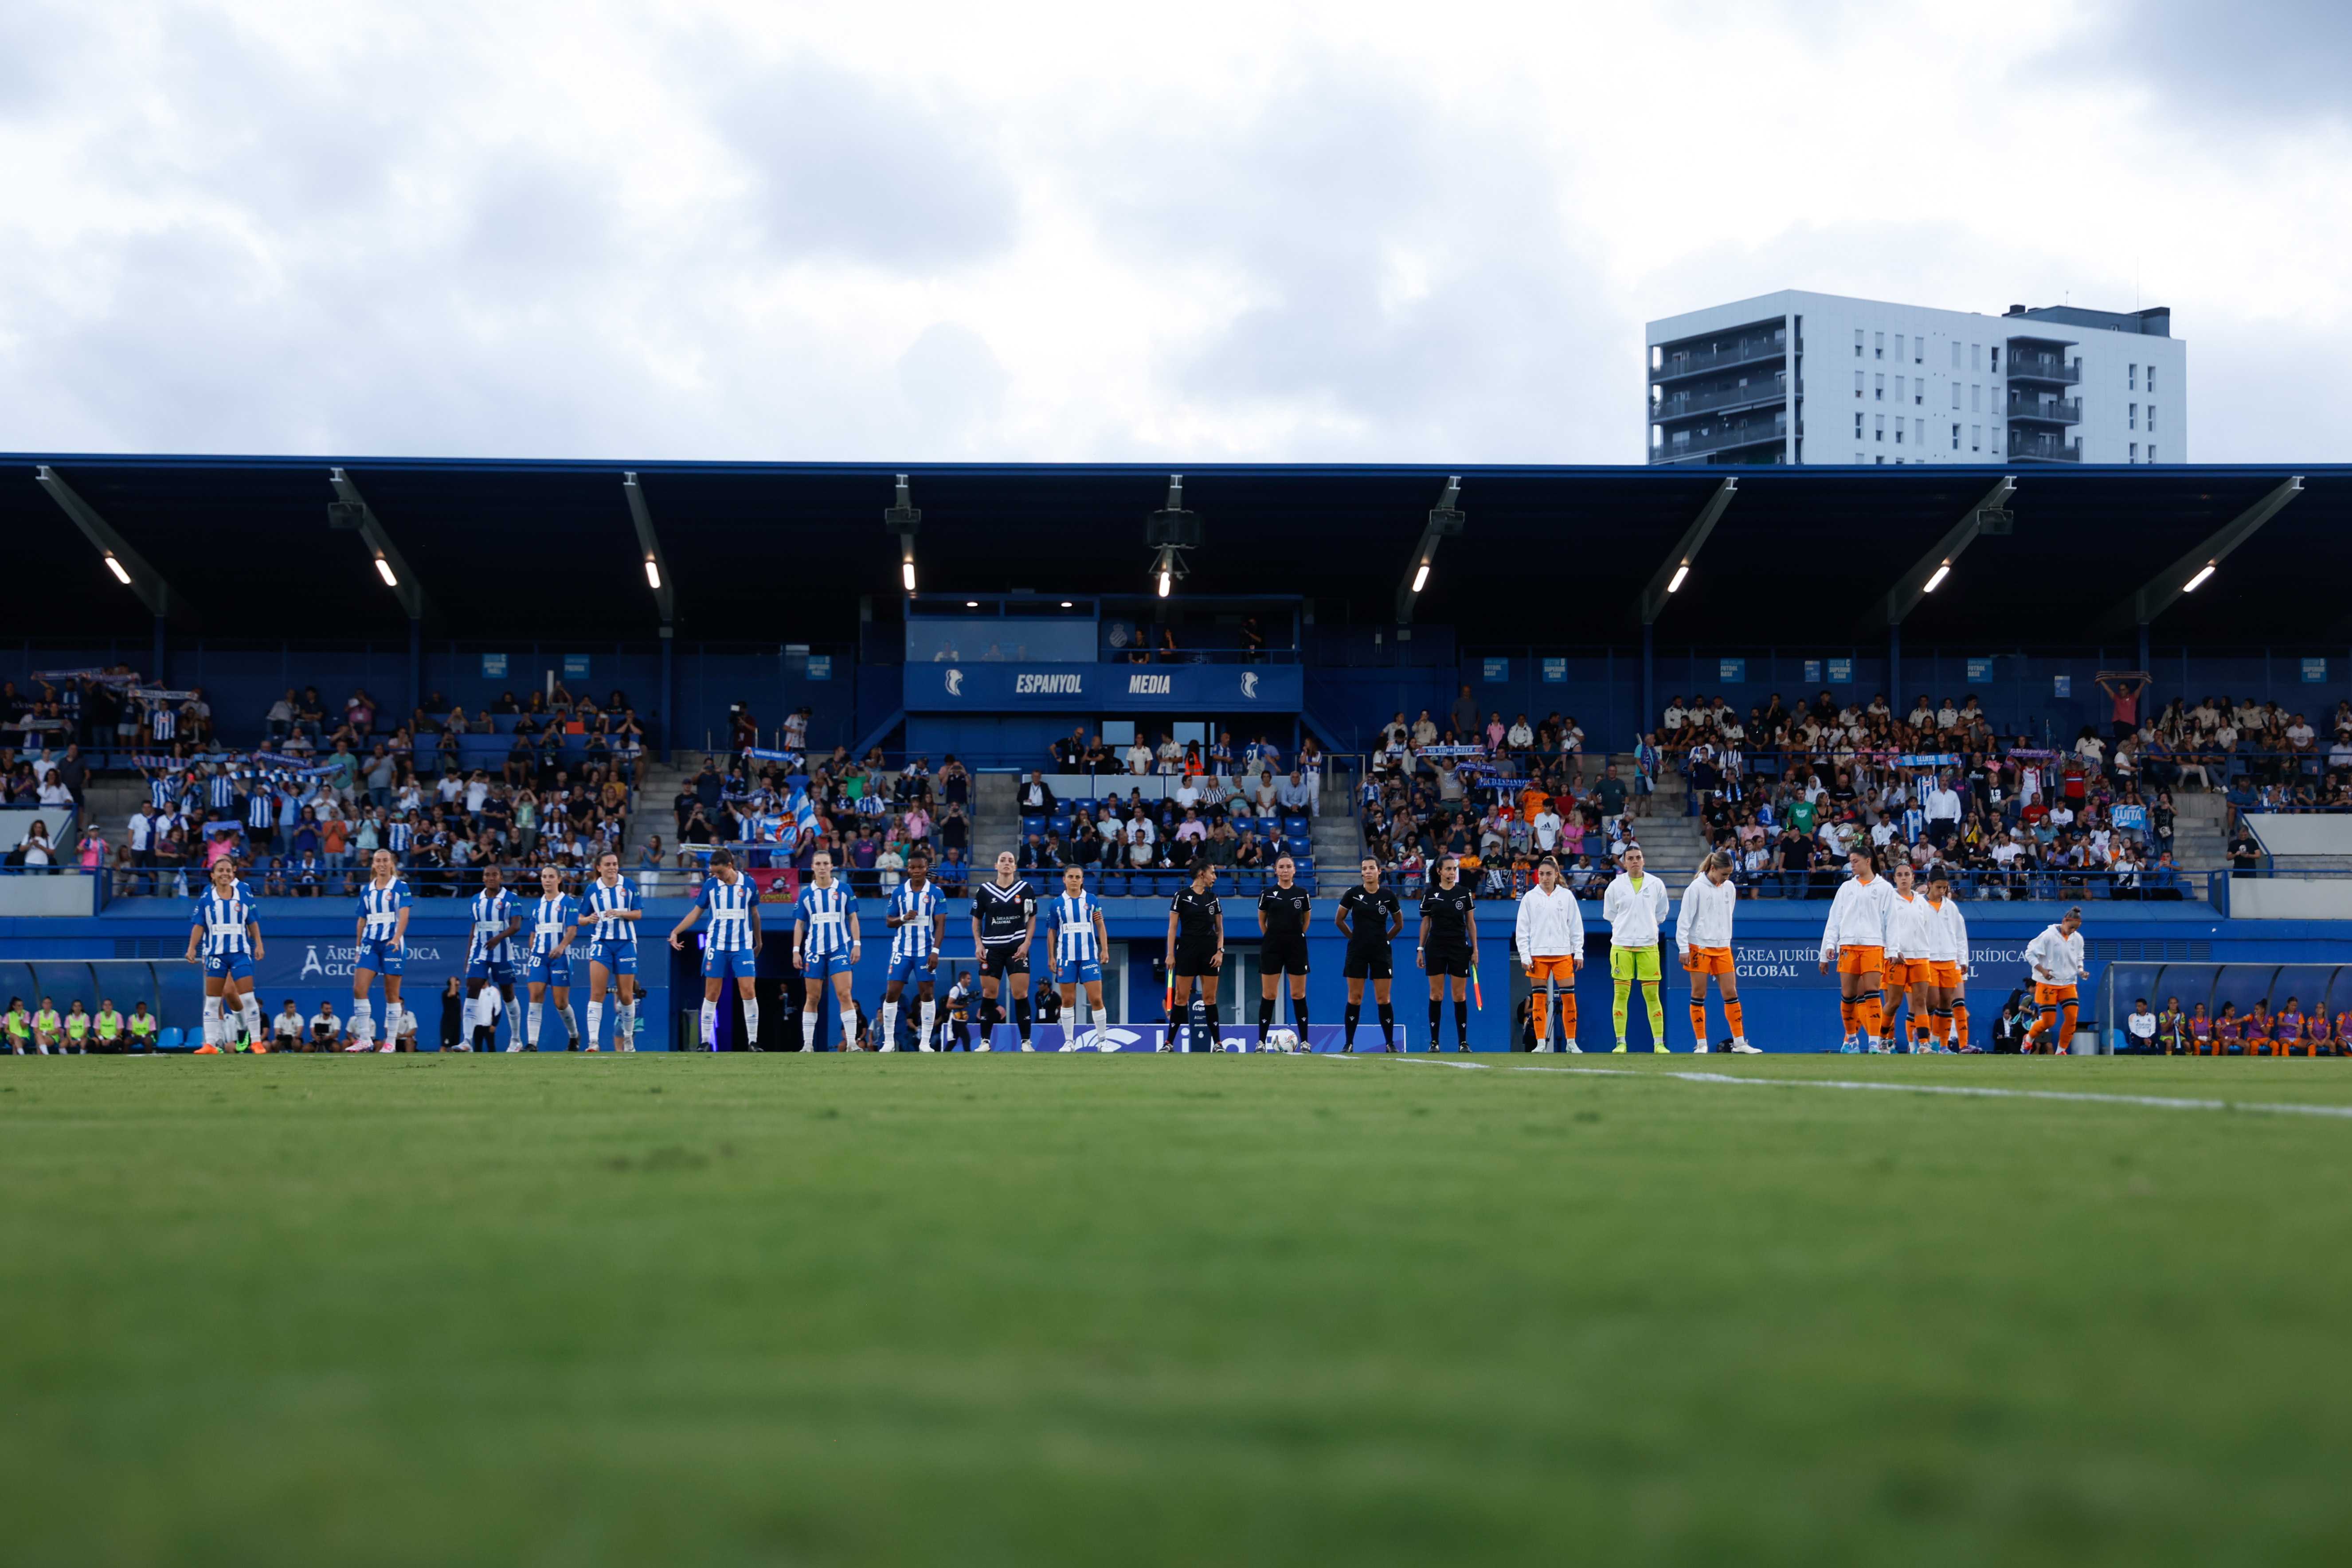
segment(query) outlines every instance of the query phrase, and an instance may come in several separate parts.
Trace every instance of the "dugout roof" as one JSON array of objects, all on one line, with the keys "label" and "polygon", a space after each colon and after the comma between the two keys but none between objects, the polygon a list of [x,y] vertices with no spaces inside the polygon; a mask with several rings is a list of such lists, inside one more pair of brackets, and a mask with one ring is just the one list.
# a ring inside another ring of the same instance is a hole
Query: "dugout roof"
[{"label": "dugout roof", "polygon": [[328,529],[329,469],[343,468],[426,590],[436,613],[426,636],[651,640],[659,626],[621,479],[636,472],[670,569],[684,639],[839,642],[856,637],[860,596],[885,620],[898,614],[898,544],[881,521],[901,471],[923,516],[915,551],[925,592],[1137,593],[1146,585],[1145,518],[1164,504],[1171,469],[1204,530],[1181,595],[1305,595],[1322,623],[1384,624],[1444,479],[1458,472],[1466,531],[1444,543],[1415,620],[1458,626],[1464,644],[1622,645],[1639,638],[1639,594],[1726,475],[1738,492],[1655,627],[1660,645],[1805,644],[1853,638],[1869,609],[2004,473],[2016,477],[2013,533],[1981,539],[1905,625],[1906,643],[2040,647],[2128,643],[2130,634],[2092,634],[2110,607],[2294,474],[2305,491],[2230,557],[2213,581],[2161,613],[2153,634],[2161,644],[2331,643],[2352,637],[2352,466],[1769,468],[688,463],[22,454],[0,458],[0,526],[13,567],[13,637],[145,638],[151,620],[34,478],[47,463],[191,604],[187,629],[209,637],[405,640],[406,620],[354,534]]}]

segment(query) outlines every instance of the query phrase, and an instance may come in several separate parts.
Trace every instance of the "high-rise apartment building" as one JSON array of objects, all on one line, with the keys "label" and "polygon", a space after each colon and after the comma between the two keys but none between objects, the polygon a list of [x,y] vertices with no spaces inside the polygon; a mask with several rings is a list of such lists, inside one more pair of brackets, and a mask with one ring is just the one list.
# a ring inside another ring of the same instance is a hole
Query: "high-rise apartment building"
[{"label": "high-rise apartment building", "polygon": [[2185,341],[2171,337],[2168,308],[2124,312],[2014,305],[1999,316],[1787,290],[1663,319],[1647,324],[1647,458],[1652,464],[2127,463],[2183,462],[2187,457]]}]

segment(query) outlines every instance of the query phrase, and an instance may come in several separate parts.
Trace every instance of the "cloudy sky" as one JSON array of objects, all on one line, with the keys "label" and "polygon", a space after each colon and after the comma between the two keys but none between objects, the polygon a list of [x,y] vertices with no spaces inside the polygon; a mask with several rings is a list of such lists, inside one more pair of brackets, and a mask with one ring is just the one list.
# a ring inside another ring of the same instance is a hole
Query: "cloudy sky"
[{"label": "cloudy sky", "polygon": [[680,2],[117,5],[7,0],[0,28],[0,449],[866,459],[1639,461],[1644,320],[1786,286],[1997,312],[2010,303],[2168,304],[2189,349],[2193,459],[2352,459],[2352,5],[2053,0],[2014,6],[1823,0],[1528,5],[797,5]]}]

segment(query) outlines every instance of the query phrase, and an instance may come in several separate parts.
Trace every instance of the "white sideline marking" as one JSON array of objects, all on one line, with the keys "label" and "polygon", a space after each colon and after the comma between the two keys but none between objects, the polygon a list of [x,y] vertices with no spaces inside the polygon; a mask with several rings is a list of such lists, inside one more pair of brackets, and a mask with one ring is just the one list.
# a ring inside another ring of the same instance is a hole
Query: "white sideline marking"
[{"label": "white sideline marking", "polygon": [[[1693,1071],[1657,1073],[1622,1068],[1520,1064],[1514,1070],[1654,1079],[1664,1077],[1697,1083],[1816,1089],[2120,1104],[2173,1110],[2237,1111],[2352,1119],[2352,1106],[2257,1102],[2093,1092],[1867,1081],[1750,1077]],[[1440,1063],[1428,1065],[1465,1066],[1484,1064]]]}]

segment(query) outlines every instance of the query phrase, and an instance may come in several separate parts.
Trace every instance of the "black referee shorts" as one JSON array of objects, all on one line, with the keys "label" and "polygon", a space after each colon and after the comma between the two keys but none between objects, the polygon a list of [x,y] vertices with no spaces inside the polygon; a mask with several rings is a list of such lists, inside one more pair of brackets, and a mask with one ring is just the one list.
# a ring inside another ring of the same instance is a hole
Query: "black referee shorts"
[{"label": "black referee shorts", "polygon": [[1293,974],[1305,975],[1308,973],[1308,949],[1304,934],[1295,933],[1286,935],[1268,935],[1263,940],[1260,951],[1260,972],[1262,975]]},{"label": "black referee shorts", "polygon": [[1217,950],[1214,940],[1190,940],[1180,937],[1175,948],[1173,975],[1179,978],[1198,978],[1215,975],[1218,972],[1212,964],[1212,960]]},{"label": "black referee shorts", "polygon": [[1466,945],[1452,946],[1433,945],[1424,950],[1423,963],[1426,973],[1432,976],[1453,976],[1467,978],[1471,969],[1469,950]]},{"label": "black referee shorts", "polygon": [[1391,947],[1386,941],[1376,944],[1361,945],[1350,942],[1346,951],[1343,967],[1343,977],[1351,980],[1388,980],[1392,977],[1393,959]]}]

